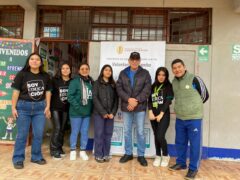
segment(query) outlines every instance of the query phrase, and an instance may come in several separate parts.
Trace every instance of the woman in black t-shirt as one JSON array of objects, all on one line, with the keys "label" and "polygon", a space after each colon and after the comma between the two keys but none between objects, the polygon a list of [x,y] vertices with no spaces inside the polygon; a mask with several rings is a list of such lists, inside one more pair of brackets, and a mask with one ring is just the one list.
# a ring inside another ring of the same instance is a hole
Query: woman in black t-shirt
[{"label": "woman in black t-shirt", "polygon": [[69,63],[63,62],[60,67],[59,70],[55,76],[52,80],[52,85],[53,87],[51,100],[51,104],[52,120],[54,129],[51,137],[50,146],[50,152],[51,156],[55,159],[61,159],[61,157],[65,156],[65,152],[63,151],[62,147],[64,143],[64,134],[65,126],[69,117],[68,113],[69,109],[69,104],[67,100],[68,87],[70,82],[71,75],[71,71]]},{"label": "woman in black t-shirt", "polygon": [[32,130],[33,134],[31,156],[31,162],[41,165],[46,164],[46,160],[42,157],[41,147],[44,129],[45,123],[45,119],[51,117],[50,109],[51,87],[51,83],[49,75],[43,71],[43,62],[41,57],[37,53],[33,53],[29,55],[29,56],[24,67],[16,76],[12,84],[13,91],[12,100],[12,111],[13,117],[17,119],[17,133],[13,156],[12,160],[15,169],[22,169],[24,166],[23,162],[25,159],[25,151],[26,143],[29,132],[30,125],[32,125]]},{"label": "woman in black t-shirt", "polygon": [[169,160],[170,158],[168,154],[167,143],[165,137],[166,132],[169,126],[170,118],[170,112],[169,107],[173,98],[173,92],[171,83],[169,81],[169,75],[168,71],[165,67],[161,67],[157,69],[155,77],[155,81],[152,86],[151,90],[151,94],[149,98],[148,106],[149,110],[149,118],[151,121],[151,123],[154,134],[155,139],[156,155],[155,159],[153,163],[154,166],[160,166],[164,167],[168,166]]}]

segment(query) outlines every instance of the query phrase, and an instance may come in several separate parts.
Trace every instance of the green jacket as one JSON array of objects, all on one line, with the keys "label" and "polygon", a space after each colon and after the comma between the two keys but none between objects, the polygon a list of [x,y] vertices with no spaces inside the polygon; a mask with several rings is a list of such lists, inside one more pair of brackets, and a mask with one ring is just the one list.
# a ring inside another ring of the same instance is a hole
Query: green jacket
[{"label": "green jacket", "polygon": [[92,85],[90,81],[89,82],[85,81],[84,82],[87,88],[87,95],[88,103],[85,105],[82,104],[82,86],[80,82],[80,76],[75,77],[70,83],[68,91],[68,102],[70,103],[70,107],[69,112],[70,117],[89,116],[91,115],[93,107],[92,92]]},{"label": "green jacket", "polygon": [[186,73],[183,77],[179,78],[174,78],[172,83],[174,94],[175,100],[175,104],[174,108],[177,118],[183,120],[202,119],[203,117],[203,103],[201,98],[198,92],[194,89],[192,85],[194,77],[196,77],[194,75],[187,72]]}]

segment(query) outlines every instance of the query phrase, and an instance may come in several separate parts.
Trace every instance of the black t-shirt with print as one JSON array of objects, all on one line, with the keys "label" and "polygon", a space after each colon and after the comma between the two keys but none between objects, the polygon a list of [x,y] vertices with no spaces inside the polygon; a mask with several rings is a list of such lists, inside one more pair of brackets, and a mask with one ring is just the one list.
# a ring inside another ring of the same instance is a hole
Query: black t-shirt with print
[{"label": "black t-shirt with print", "polygon": [[35,74],[31,72],[25,71],[20,71],[16,76],[12,84],[12,88],[16,89],[20,91],[19,98],[20,100],[33,101],[41,101],[45,99],[45,95],[46,91],[50,91],[52,88],[50,77],[47,73],[41,73]]},{"label": "black t-shirt with print", "polygon": [[69,104],[67,100],[68,87],[71,80],[65,81],[60,77],[61,78],[53,78],[52,81],[52,89],[51,106],[51,110],[63,111],[67,112],[69,109]]},{"label": "black t-shirt with print", "polygon": [[[151,91],[151,95],[149,96],[148,105],[148,109],[153,111],[153,114],[156,116],[160,114],[162,112],[167,113],[165,112],[170,113],[169,108],[170,105],[173,99],[174,94],[173,93],[172,85],[170,84],[169,83],[166,87],[165,84],[159,84],[157,85],[153,84],[152,87]],[[160,89],[159,90],[156,94],[154,91],[155,87],[156,89]]]}]

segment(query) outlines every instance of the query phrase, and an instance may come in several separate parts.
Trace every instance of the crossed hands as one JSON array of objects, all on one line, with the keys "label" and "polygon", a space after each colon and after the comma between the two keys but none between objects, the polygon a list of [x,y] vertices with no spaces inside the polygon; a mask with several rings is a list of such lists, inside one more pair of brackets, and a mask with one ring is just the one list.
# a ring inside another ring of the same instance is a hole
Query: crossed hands
[{"label": "crossed hands", "polygon": [[153,112],[151,111],[153,110],[149,110],[149,119],[152,120],[156,120],[157,122],[161,122],[160,121],[162,118],[164,114],[164,112],[161,112],[158,116],[154,116]]},{"label": "crossed hands", "polygon": [[106,114],[102,117],[105,119],[113,119],[114,117],[114,115],[112,114]]},{"label": "crossed hands", "polygon": [[138,100],[134,98],[129,98],[128,101],[128,106],[127,107],[128,111],[133,111],[135,109],[138,104]]}]

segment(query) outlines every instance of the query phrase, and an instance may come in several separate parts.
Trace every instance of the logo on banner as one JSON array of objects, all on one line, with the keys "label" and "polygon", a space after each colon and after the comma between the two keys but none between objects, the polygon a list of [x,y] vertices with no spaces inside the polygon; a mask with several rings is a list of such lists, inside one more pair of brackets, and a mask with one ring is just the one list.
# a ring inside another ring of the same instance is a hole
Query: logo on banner
[{"label": "logo on banner", "polygon": [[122,121],[122,112],[117,112],[117,119],[118,121]]},{"label": "logo on banner", "polygon": [[34,100],[39,100],[42,96],[44,93],[44,84],[42,80],[31,80],[33,81],[28,81],[27,84],[28,93],[31,99],[32,98]]},{"label": "logo on banner", "polygon": [[116,50],[118,54],[122,54],[124,50],[125,49],[121,46],[118,46]]},{"label": "logo on banner", "polygon": [[67,103],[67,99],[68,87],[66,86],[62,86],[64,87],[59,87],[59,96],[61,101],[65,104]]}]

